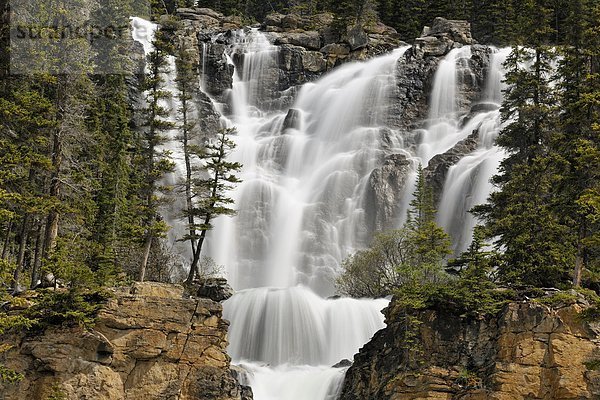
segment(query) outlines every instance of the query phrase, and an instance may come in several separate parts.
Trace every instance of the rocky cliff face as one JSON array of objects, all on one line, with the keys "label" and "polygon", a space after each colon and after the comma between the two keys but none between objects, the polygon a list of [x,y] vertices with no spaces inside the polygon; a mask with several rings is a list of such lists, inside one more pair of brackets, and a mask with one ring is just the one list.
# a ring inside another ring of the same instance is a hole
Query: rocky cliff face
[{"label": "rocky cliff face", "polygon": [[341,400],[368,399],[379,400],[398,399],[542,400],[576,400],[600,398],[600,372],[595,370],[600,356],[599,340],[600,324],[584,322],[580,317],[583,310],[590,306],[583,300],[571,304],[552,308],[532,301],[510,304],[496,317],[485,320],[468,320],[433,312],[424,313],[421,317],[423,322],[418,330],[417,342],[423,352],[417,360],[407,356],[406,345],[402,340],[405,328],[393,303],[386,311],[387,328],[380,331],[355,357],[353,365],[348,371],[341,396]]},{"label": "rocky cliff face", "polygon": [[208,299],[183,298],[183,287],[153,283],[134,284],[131,289],[118,290],[102,311],[94,328],[90,330],[79,328],[52,328],[38,336],[20,338],[20,343],[4,355],[6,365],[24,373],[26,377],[17,384],[0,386],[3,400],[47,400],[52,393],[61,393],[65,399],[115,400],[166,399],[246,400],[252,398],[250,388],[239,386],[230,367],[230,359],[226,353],[228,322],[221,318],[222,308],[220,304]]}]

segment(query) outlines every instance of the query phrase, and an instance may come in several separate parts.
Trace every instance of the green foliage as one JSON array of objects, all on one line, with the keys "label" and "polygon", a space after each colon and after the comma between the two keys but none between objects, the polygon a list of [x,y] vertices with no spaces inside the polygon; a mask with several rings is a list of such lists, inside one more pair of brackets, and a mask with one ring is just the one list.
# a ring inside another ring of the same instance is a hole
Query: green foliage
[{"label": "green foliage", "polygon": [[8,368],[0,363],[0,381],[4,382],[5,383],[12,384],[16,383],[20,381],[24,378],[24,375],[20,373]]},{"label": "green foliage", "polygon": [[596,371],[600,370],[600,359],[595,359],[593,360],[592,360],[584,362],[584,364],[587,370],[592,371]]},{"label": "green foliage", "polygon": [[540,303],[546,305],[550,307],[559,307],[572,304],[576,302],[578,297],[576,293],[560,291],[547,296],[542,297],[534,300]]},{"label": "green foliage", "polygon": [[199,274],[198,268],[201,258],[202,247],[208,230],[212,229],[212,220],[218,216],[235,215],[235,210],[231,207],[233,200],[226,195],[240,181],[235,174],[243,167],[240,163],[228,161],[227,157],[235,147],[235,143],[229,137],[236,132],[236,128],[227,128],[220,131],[214,141],[205,145],[200,157],[204,161],[203,176],[195,177],[191,189],[192,196],[195,200],[194,204],[183,213],[187,216],[192,216],[194,223],[187,227],[190,233],[182,239],[190,241],[194,249],[189,276],[185,282],[191,283],[196,275]]},{"label": "green foliage", "polygon": [[40,292],[36,300],[36,304],[24,311],[28,318],[35,320],[37,328],[44,328],[48,326],[64,325],[67,326],[81,326],[88,327],[93,326],[98,312],[112,295],[108,291],[102,290],[46,290]]},{"label": "green foliage", "polygon": [[462,368],[456,380],[457,384],[464,388],[473,389],[478,389],[483,387],[483,381],[481,377],[477,373],[466,368]]},{"label": "green foliage", "polygon": [[449,236],[435,222],[436,209],[433,205],[433,194],[425,182],[422,169],[419,165],[416,188],[409,208],[406,222],[401,229],[376,235],[370,247],[356,253],[345,260],[342,265],[343,271],[337,282],[337,288],[341,293],[357,297],[382,297],[400,290],[412,290],[416,287],[439,284],[450,279],[443,268],[445,257],[451,253]]},{"label": "green foliage", "polygon": [[60,386],[59,384],[54,384],[51,389],[51,392],[47,399],[48,400],[67,400],[67,397],[64,391]]}]

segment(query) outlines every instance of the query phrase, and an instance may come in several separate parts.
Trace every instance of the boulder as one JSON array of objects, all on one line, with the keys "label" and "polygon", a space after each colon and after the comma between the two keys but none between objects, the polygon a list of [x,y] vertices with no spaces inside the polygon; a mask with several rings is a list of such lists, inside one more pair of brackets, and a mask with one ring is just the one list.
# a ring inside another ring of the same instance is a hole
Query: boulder
[{"label": "boulder", "polygon": [[327,67],[327,63],[323,56],[322,52],[310,51],[306,51],[308,52],[303,52],[302,57],[302,65],[304,70],[310,72],[316,73],[320,73],[325,72]]},{"label": "boulder", "polygon": [[468,21],[456,20],[449,20],[439,17],[435,18],[431,27],[427,32],[427,36],[442,37],[448,37],[455,42],[466,45],[470,45],[474,43],[471,33],[470,23]]},{"label": "boulder", "polygon": [[417,38],[414,42],[414,46],[422,52],[424,57],[440,57],[445,55],[455,46],[454,42],[445,38],[441,39],[436,37],[430,36],[424,36],[426,37]]},{"label": "boulder", "polygon": [[315,31],[305,31],[301,32],[287,32],[283,33],[275,34],[276,39],[274,44],[290,44],[303,47],[310,50],[319,50],[321,47],[321,41],[319,33]]},{"label": "boulder", "polygon": [[350,47],[348,45],[344,44],[336,43],[332,43],[334,44],[328,44],[321,48],[320,52],[328,55],[341,56],[345,56],[349,55],[350,51]]},{"label": "boulder", "polygon": [[366,47],[368,45],[369,41],[368,35],[366,33],[360,25],[356,25],[348,29],[346,34],[344,38],[344,42],[345,42],[349,45],[351,50],[354,51],[358,49]]},{"label": "boulder", "polygon": [[214,301],[219,302],[229,299],[235,293],[225,278],[217,277],[209,277],[207,278],[201,278],[196,280],[193,284],[195,295],[197,297],[210,299]]}]

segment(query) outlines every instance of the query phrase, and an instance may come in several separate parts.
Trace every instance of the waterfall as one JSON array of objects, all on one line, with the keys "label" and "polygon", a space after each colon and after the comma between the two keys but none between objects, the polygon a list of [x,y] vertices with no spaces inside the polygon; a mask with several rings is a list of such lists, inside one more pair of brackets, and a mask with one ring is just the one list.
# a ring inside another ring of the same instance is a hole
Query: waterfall
[{"label": "waterfall", "polygon": [[[368,61],[349,63],[335,69],[314,82],[287,91],[285,95],[293,98],[291,108],[279,99],[278,49],[257,28],[232,32],[227,59],[234,67],[233,85],[226,97],[228,104],[217,105],[224,125],[238,128],[233,139],[238,145],[230,158],[243,164],[240,185],[229,194],[234,200],[238,211],[236,217],[218,217],[206,243],[208,254],[226,268],[228,280],[238,292],[224,303],[224,317],[231,320],[228,351],[233,361],[247,372],[245,379],[252,386],[256,400],[334,400],[340,390],[346,368],[332,367],[342,359],[349,359],[385,324],[381,311],[389,302],[385,299],[326,298],[334,292],[334,283],[343,259],[368,243],[371,234],[366,227],[365,212],[371,205],[366,197],[370,175],[391,153],[405,154],[414,166],[421,162],[426,167],[434,156],[445,152],[476,133],[478,147],[449,168],[440,203],[439,222],[453,235],[456,252],[467,247],[475,221],[467,212],[472,206],[483,202],[492,189],[489,181],[505,154],[493,144],[501,126],[498,105],[502,98],[502,63],[507,53],[502,49],[493,54],[485,91],[479,95],[482,103],[470,111],[463,90],[477,79],[470,67],[472,48],[467,46],[451,50],[440,63],[434,78],[427,119],[417,134],[416,148],[405,133],[387,127],[395,93],[397,60],[406,52],[407,46]],[[150,51],[154,24],[133,18],[133,37],[142,43],[146,52]],[[408,175],[398,208],[406,211],[415,180],[414,170]],[[205,87],[207,46],[202,44],[200,90]],[[175,133],[169,133],[171,140],[164,148],[172,151],[176,165],[180,163]],[[176,214],[165,211],[166,220],[177,230]],[[166,77],[169,90],[175,94],[174,74]],[[166,105],[176,111],[176,101]],[[177,172],[166,179],[177,180]]]},{"label": "waterfall", "polygon": [[467,249],[470,242],[473,229],[477,222],[475,217],[469,212],[474,206],[485,203],[493,188],[490,179],[497,171],[501,161],[507,156],[504,151],[495,145],[495,141],[503,125],[501,121],[499,108],[502,101],[502,96],[504,73],[502,65],[510,52],[509,48],[504,49],[496,49],[492,55],[485,93],[483,99],[491,104],[484,104],[484,109],[492,110],[477,115],[462,129],[468,133],[473,131],[477,132],[478,147],[475,151],[464,157],[449,169],[440,202],[438,221],[452,237],[454,253],[457,254]]},{"label": "waterfall", "polygon": [[[247,102],[249,89],[255,93],[269,91],[268,87],[257,88],[255,82],[268,81],[270,74],[261,77],[259,65],[268,73],[276,49],[264,42],[259,31],[234,47],[234,52],[245,51],[240,72],[236,72],[232,92],[233,111],[228,123],[238,127],[237,150],[232,157],[244,165],[241,177],[243,181],[232,195],[238,207],[238,215],[233,218],[220,218],[211,234],[210,253],[218,263],[227,266],[230,281],[236,289],[259,287],[288,287],[303,283],[322,295],[330,295],[338,267],[343,258],[355,250],[357,245],[365,242],[363,198],[368,178],[384,154],[380,129],[384,123],[393,86],[396,60],[405,52],[405,48],[366,62],[342,66],[320,80],[303,86],[290,110],[267,112]],[[291,114],[296,124],[284,128],[284,122]]]}]

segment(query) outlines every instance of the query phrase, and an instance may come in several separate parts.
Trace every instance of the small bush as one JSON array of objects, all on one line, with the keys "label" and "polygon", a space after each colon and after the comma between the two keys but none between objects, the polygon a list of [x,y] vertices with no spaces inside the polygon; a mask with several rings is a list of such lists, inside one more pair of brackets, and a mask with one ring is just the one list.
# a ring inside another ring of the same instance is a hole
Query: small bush
[{"label": "small bush", "polygon": [[567,305],[575,303],[577,300],[577,294],[569,292],[564,292],[556,292],[551,295],[535,299],[535,301],[550,307],[558,307]]},{"label": "small bush", "polygon": [[100,290],[78,291],[80,290],[70,290],[66,291],[42,291],[37,299],[37,303],[25,312],[28,317],[36,320],[39,327],[44,328],[48,326],[61,325],[73,326],[78,325],[87,327],[93,325],[96,315],[103,305],[111,296],[109,292]]}]

